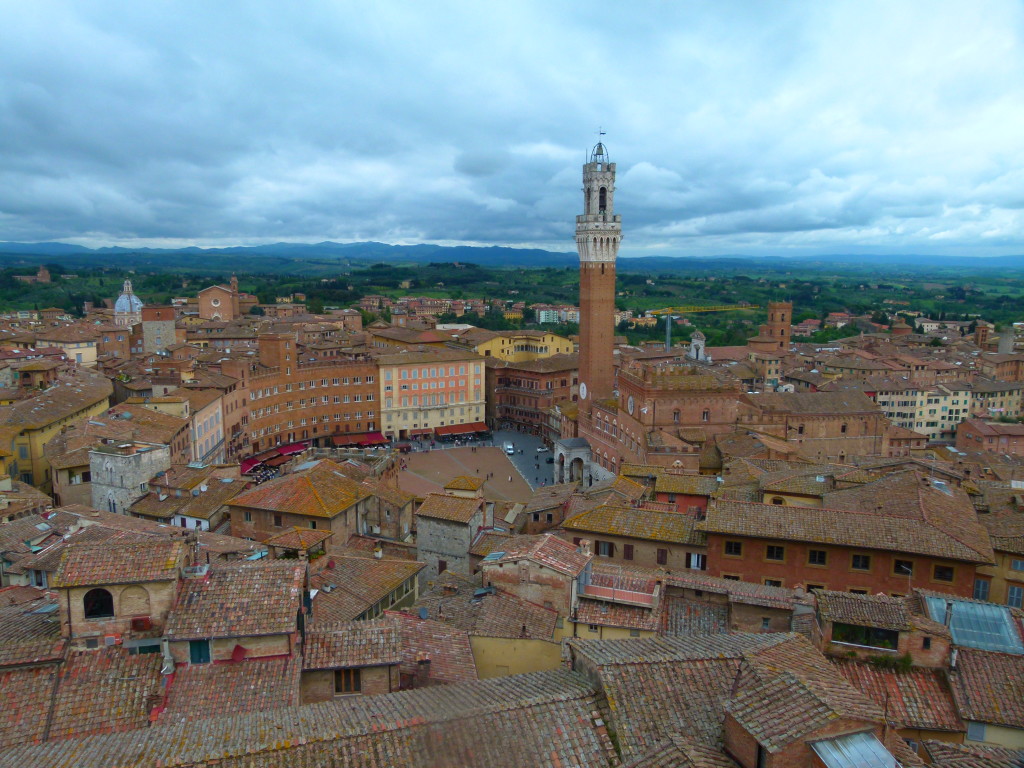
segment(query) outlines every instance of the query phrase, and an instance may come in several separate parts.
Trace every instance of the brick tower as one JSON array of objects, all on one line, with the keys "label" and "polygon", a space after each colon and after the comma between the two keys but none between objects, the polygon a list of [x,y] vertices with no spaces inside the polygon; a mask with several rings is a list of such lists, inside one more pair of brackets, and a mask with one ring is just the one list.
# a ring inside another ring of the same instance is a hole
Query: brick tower
[{"label": "brick tower", "polygon": [[610,162],[605,146],[600,141],[591,152],[589,160],[583,167],[584,214],[576,216],[576,240],[580,262],[580,311],[579,392],[581,413],[589,413],[593,401],[612,397],[614,389],[613,349],[616,275],[615,266],[621,235],[621,217],[614,214],[614,196],[615,164]]},{"label": "brick tower", "polygon": [[769,335],[778,341],[777,349],[783,351],[789,351],[790,347],[792,330],[791,326],[792,318],[792,302],[768,302],[768,320],[767,327]]}]

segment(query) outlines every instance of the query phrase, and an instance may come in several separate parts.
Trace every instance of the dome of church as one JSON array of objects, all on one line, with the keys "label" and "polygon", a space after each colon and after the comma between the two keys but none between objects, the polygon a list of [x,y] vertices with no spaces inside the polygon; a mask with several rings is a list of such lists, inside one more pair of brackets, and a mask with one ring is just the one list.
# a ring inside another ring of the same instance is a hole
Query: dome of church
[{"label": "dome of church", "polygon": [[135,313],[141,311],[143,304],[141,300],[133,294],[123,294],[115,301],[115,312],[122,313]]},{"label": "dome of church", "polygon": [[143,303],[133,292],[130,280],[125,280],[122,292],[116,301],[114,308],[115,314],[136,314],[140,312],[143,307]]}]

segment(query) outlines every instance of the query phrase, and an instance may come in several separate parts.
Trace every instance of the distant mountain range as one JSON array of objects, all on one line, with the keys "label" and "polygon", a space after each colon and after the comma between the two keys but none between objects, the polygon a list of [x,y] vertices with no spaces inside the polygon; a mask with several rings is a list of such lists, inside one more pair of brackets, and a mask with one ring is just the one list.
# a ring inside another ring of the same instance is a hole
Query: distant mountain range
[{"label": "distant mountain range", "polygon": [[[272,273],[292,271],[305,274],[335,270],[340,264],[358,266],[376,262],[403,263],[462,262],[488,267],[574,267],[578,262],[576,253],[524,248],[423,245],[392,245],[375,242],[341,243],[327,241],[319,243],[278,243],[262,245],[206,248],[190,247],[173,249],[109,247],[93,248],[58,242],[30,243],[0,242],[0,265],[34,264],[58,260],[65,268],[88,267],[125,267],[128,261],[132,268],[166,270],[170,263],[182,270],[223,272],[232,269]],[[941,269],[974,270],[1024,270],[1024,255],[981,257],[918,255],[835,255],[760,256],[728,255],[709,257],[676,257],[656,256],[619,259],[618,270],[633,272],[690,272],[710,268],[734,268],[838,270],[876,267],[907,269],[917,271]]]}]

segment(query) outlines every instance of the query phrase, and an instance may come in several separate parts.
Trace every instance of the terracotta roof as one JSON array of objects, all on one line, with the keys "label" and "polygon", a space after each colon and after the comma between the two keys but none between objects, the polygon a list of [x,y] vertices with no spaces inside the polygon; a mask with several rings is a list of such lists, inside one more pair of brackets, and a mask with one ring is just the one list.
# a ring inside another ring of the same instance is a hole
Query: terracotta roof
[{"label": "terracotta roof", "polygon": [[160,672],[162,659],[159,654],[132,655],[122,648],[113,647],[71,654],[60,670],[57,693],[53,707],[49,738],[55,740],[105,733],[116,733],[148,727],[151,710],[158,700],[162,683]]},{"label": "terracotta roof", "polygon": [[[32,587],[10,587],[0,590],[0,667],[57,660],[63,657],[65,641],[61,634],[59,606],[54,595]],[[15,591],[30,590],[35,593],[29,600],[16,596]]]},{"label": "terracotta roof", "polygon": [[187,579],[182,583],[175,606],[168,616],[165,635],[173,640],[243,637],[290,633],[296,630],[297,614],[301,606],[304,572],[303,566],[282,561],[265,561],[256,563],[222,564],[211,566],[205,576]]},{"label": "terracotta roof", "polygon": [[581,572],[594,556],[582,554],[576,545],[550,534],[541,534],[534,536],[519,536],[508,539],[501,547],[502,556],[498,559],[487,562],[509,563],[526,559],[559,572],[575,577]]},{"label": "terracotta roof", "polygon": [[388,617],[374,620],[352,622],[320,623],[306,633],[304,649],[303,670],[316,670],[385,665],[398,665],[401,655],[401,638],[398,623]]},{"label": "terracotta roof", "polygon": [[834,591],[816,590],[815,594],[817,601],[817,607],[822,619],[827,621],[899,631],[907,631],[913,628],[911,613],[906,601],[902,598],[883,595],[865,595]]},{"label": "terracotta roof", "polygon": [[309,470],[277,478],[239,495],[227,502],[231,507],[249,507],[311,517],[331,519],[371,494],[367,488],[349,478],[330,460],[322,460]]},{"label": "terracotta roof", "polygon": [[293,528],[271,537],[263,542],[267,545],[292,550],[306,550],[325,541],[334,534],[329,530],[294,527]]},{"label": "terracotta roof", "polygon": [[464,682],[478,679],[469,633],[440,621],[421,619],[415,615],[400,611],[387,611],[385,615],[397,622],[401,636],[401,674],[406,675],[417,675],[421,662],[430,660],[430,671],[426,683],[432,685]]},{"label": "terracotta roof", "polygon": [[956,666],[949,671],[950,684],[961,716],[964,720],[977,721],[1013,728],[1024,729],[1024,655],[984,651],[960,647],[958,651]]},{"label": "terracotta roof", "polygon": [[959,716],[943,672],[939,670],[916,668],[906,671],[883,669],[867,663],[832,660],[836,668],[847,680],[884,710],[888,719],[897,721],[901,727],[956,732],[963,732],[966,728]]},{"label": "terracotta roof", "polygon": [[666,584],[693,589],[727,595],[730,602],[791,610],[794,602],[794,591],[790,589],[715,577],[696,571],[678,571],[664,576]]},{"label": "terracotta roof", "polygon": [[562,529],[571,531],[618,536],[670,543],[700,546],[706,544],[704,534],[695,528],[696,518],[681,513],[641,509],[611,504],[604,504],[589,511],[585,511],[562,522]]},{"label": "terracotta roof", "polygon": [[484,482],[481,478],[472,476],[462,475],[454,478],[444,486],[445,490],[475,491],[479,489],[483,486]]},{"label": "terracotta roof", "polygon": [[892,516],[918,521],[946,534],[950,539],[961,544],[988,562],[992,561],[992,549],[987,532],[978,520],[970,498],[962,489],[912,470],[894,472],[868,484],[826,494],[823,498],[823,506],[833,509]]},{"label": "terracotta roof", "polygon": [[578,483],[574,482],[539,487],[534,490],[526,504],[524,510],[527,514],[535,512],[550,510],[565,504],[578,487]]},{"label": "terracotta roof", "polygon": [[215,479],[205,485],[206,491],[186,492],[182,496],[171,495],[159,490],[150,492],[134,502],[130,507],[131,514],[153,518],[170,519],[176,516],[184,516],[209,520],[213,515],[224,507],[226,503],[244,490],[245,484],[237,481],[225,482],[221,479]]},{"label": "terracotta roof", "polygon": [[738,674],[736,685],[727,707],[729,714],[765,749],[773,753],[840,718],[880,723],[884,720],[882,710],[848,682],[802,635],[791,635],[787,641],[746,656]]},{"label": "terracotta roof", "polygon": [[788,635],[776,634],[756,635],[723,634],[686,638],[661,637],[620,640],[568,640],[571,655],[595,671],[601,683],[609,706],[612,728],[617,735],[624,762],[628,763],[660,745],[673,734],[684,733],[705,747],[718,748],[721,742],[724,711],[745,654],[786,642]]},{"label": "terracotta roof", "polygon": [[[18,747],[40,742],[43,738],[57,674],[57,667],[52,665],[0,670],[0,696],[5,704],[0,709],[0,748]],[[22,766],[32,765],[23,762]]]},{"label": "terracotta roof", "polygon": [[923,744],[934,768],[1020,768],[1024,759],[1024,750],[978,744],[957,744],[948,742],[927,740]]},{"label": "terracotta roof", "polygon": [[512,638],[527,637],[549,640],[553,638],[558,615],[557,611],[529,602],[511,594],[498,590],[482,596],[475,596],[480,583],[451,573],[447,572],[438,577],[433,588],[420,596],[411,610],[417,613],[421,609],[426,609],[428,618],[446,623],[466,631],[471,635]]},{"label": "terracotta roof", "polygon": [[659,743],[641,756],[634,762],[628,763],[626,768],[739,768],[737,764],[720,749],[704,745],[689,737],[681,734],[672,734],[663,742]]},{"label": "terracotta roof", "polygon": [[[697,525],[708,534],[730,535],[764,539],[780,539],[918,554],[973,563],[991,563],[991,549],[977,551],[943,529],[927,521],[881,514],[803,507],[786,507],[787,514],[780,514],[778,506],[747,502],[718,500],[709,508],[706,520]],[[982,543],[971,541],[975,546],[982,547]]]},{"label": "terracotta roof", "polygon": [[600,696],[588,679],[563,669],[373,696],[347,697],[324,703],[208,718],[185,723],[155,726],[126,736],[107,735],[39,746],[23,745],[0,754],[0,767],[47,766],[51,768],[146,768],[158,764],[166,768],[187,768],[216,762],[226,768],[279,768],[283,765],[308,767],[332,764],[365,768],[460,766],[467,768],[511,768],[529,765],[535,768],[594,768],[617,764],[617,756],[600,714]]},{"label": "terracotta roof", "polygon": [[166,695],[166,707],[157,721],[162,724],[190,723],[231,712],[239,715],[262,712],[279,707],[299,705],[299,691],[301,664],[297,658],[254,659],[220,664],[194,664],[178,666]]},{"label": "terracotta roof", "polygon": [[429,493],[416,511],[416,516],[468,524],[476,514],[482,510],[485,502],[482,498],[466,498],[443,494]]},{"label": "terracotta roof", "polygon": [[408,580],[414,578],[425,567],[424,563],[406,560],[331,555],[329,559],[335,563],[335,567],[323,570],[311,578],[311,586],[319,591],[313,600],[312,621],[314,625],[326,622],[352,621],[379,602],[385,599]]},{"label": "terracotta roof", "polygon": [[579,624],[635,629],[650,632],[656,632],[662,629],[664,621],[660,604],[653,609],[645,607],[585,598],[581,596],[578,603],[575,621]]},{"label": "terracotta roof", "polygon": [[166,581],[175,580],[184,564],[185,544],[180,540],[141,541],[95,544],[78,544],[68,547],[64,552],[52,583],[54,587],[69,587]]}]

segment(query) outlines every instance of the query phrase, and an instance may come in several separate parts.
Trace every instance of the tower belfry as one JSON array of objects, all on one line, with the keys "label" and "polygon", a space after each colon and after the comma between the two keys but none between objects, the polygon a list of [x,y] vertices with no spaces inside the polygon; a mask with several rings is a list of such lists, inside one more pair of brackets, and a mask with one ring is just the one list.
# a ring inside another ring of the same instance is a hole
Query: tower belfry
[{"label": "tower belfry", "polygon": [[614,365],[613,361],[615,296],[615,267],[621,236],[621,217],[614,213],[615,164],[610,162],[606,147],[600,140],[590,153],[589,160],[583,167],[584,213],[576,217],[576,240],[580,263],[580,312],[579,391],[581,412],[589,413],[592,402],[612,397],[614,389]]}]

